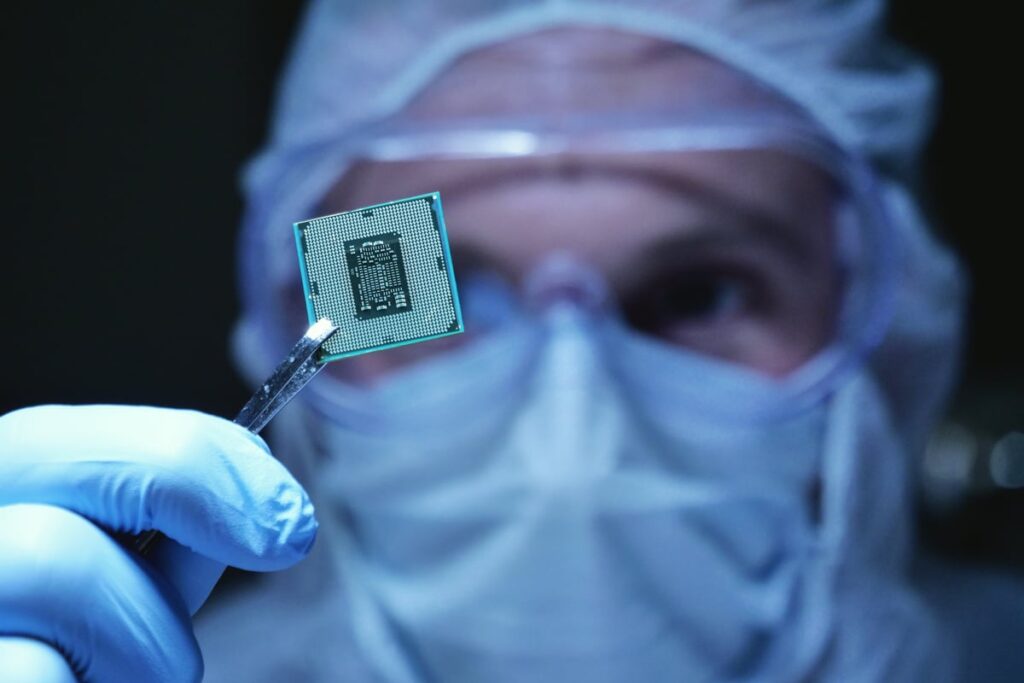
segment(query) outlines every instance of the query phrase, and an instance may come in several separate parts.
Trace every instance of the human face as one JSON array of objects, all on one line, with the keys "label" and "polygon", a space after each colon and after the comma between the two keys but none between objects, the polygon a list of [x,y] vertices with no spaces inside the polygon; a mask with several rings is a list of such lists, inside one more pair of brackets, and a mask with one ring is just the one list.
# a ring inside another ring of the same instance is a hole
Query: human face
[{"label": "human face", "polygon": [[[686,153],[592,154],[581,152],[499,160],[360,161],[327,194],[320,209],[327,213],[440,189],[459,277],[474,269],[493,270],[515,284],[550,252],[568,253],[603,273],[623,318],[640,331],[674,344],[777,376],[796,368],[824,345],[832,335],[840,286],[832,231],[837,192],[830,178],[810,164],[780,151],[752,150]],[[706,82],[715,82],[714,92],[706,96],[732,106],[759,107],[766,96],[733,70],[700,54],[648,38],[604,30],[566,28],[534,34],[474,53],[454,65],[431,89],[410,105],[407,116],[416,119],[512,114],[525,110],[550,114],[621,97],[642,99],[670,84],[698,99]],[[370,381],[416,359],[461,341],[449,339],[353,358],[345,363],[348,376]],[[550,87],[551,68],[558,69],[560,88]],[[594,83],[607,83],[609,92],[594,93]]]}]

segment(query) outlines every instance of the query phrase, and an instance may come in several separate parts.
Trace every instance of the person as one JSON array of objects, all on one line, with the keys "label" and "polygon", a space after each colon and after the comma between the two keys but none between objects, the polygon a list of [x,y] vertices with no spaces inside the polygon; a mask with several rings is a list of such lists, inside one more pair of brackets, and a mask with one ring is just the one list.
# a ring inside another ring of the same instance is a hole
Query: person
[{"label": "person", "polygon": [[[243,316],[234,341],[240,368],[259,383],[306,325],[288,224],[303,218],[440,189],[466,321],[466,334],[335,363],[274,421],[274,460],[261,440],[222,420],[188,411],[116,406],[28,408],[0,418],[0,668],[11,680],[172,681],[207,680],[566,681],[990,681],[1024,672],[1006,651],[973,652],[914,568],[910,506],[917,457],[953,383],[961,324],[962,274],[953,256],[931,237],[911,191],[935,84],[927,67],[883,36],[884,4],[875,0],[827,3],[722,1],[341,3],[324,0],[311,4],[282,83],[271,140],[245,174],[248,203],[241,244]],[[191,623],[224,565],[278,572],[212,606]],[[152,528],[174,539],[144,560],[125,550],[106,533]]]}]

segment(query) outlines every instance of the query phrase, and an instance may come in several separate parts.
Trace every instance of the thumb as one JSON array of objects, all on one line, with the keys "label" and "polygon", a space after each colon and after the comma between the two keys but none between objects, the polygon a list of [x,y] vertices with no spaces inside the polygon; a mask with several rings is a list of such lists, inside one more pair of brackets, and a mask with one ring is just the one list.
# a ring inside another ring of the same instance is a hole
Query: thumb
[{"label": "thumb", "polygon": [[183,599],[190,615],[194,615],[205,602],[225,570],[224,564],[192,551],[186,547],[167,537],[155,539],[145,559],[158,567],[160,572],[177,590]]}]

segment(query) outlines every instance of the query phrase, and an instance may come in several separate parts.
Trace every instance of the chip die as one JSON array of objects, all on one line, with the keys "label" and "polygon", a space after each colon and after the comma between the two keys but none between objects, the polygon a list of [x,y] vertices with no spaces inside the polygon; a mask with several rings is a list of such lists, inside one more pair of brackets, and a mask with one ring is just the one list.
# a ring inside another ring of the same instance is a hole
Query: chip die
[{"label": "chip die", "polygon": [[345,250],[356,308],[356,316],[362,320],[409,310],[409,288],[401,248],[401,234],[394,232],[346,241]]},{"label": "chip die", "polygon": [[439,194],[433,193],[294,223],[294,227],[309,323],[326,317],[339,328],[322,346],[322,360],[326,361],[458,333],[463,326]]}]

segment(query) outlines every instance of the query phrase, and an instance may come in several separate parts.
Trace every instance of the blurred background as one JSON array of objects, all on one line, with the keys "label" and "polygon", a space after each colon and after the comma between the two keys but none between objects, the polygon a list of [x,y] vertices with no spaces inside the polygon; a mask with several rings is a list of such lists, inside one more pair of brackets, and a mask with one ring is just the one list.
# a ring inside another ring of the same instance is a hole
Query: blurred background
[{"label": "blurred background", "polygon": [[[236,315],[234,244],[241,211],[237,172],[265,135],[274,85],[301,10],[301,3],[224,0],[216,3],[26,3],[11,7],[0,27],[4,54],[7,133],[3,191],[6,227],[0,249],[0,412],[30,404],[117,402],[189,407],[231,418],[249,396],[229,360],[227,340]],[[1024,431],[1024,325],[1019,323],[1024,292],[1018,253],[1002,242],[1019,229],[1017,175],[1006,171],[1019,156],[1019,139],[1009,137],[1020,117],[1005,107],[1019,75],[1006,76],[1016,42],[998,34],[1012,26],[1009,6],[966,12],[959,3],[895,0],[889,17],[894,34],[935,63],[943,80],[942,100],[923,178],[928,207],[944,236],[962,255],[973,279],[963,379],[947,422],[937,434],[923,465],[919,516],[922,539],[935,552],[971,563],[994,564],[1024,574],[1024,437],[995,448],[996,440],[1013,430]]]}]

